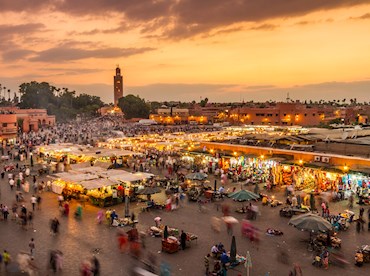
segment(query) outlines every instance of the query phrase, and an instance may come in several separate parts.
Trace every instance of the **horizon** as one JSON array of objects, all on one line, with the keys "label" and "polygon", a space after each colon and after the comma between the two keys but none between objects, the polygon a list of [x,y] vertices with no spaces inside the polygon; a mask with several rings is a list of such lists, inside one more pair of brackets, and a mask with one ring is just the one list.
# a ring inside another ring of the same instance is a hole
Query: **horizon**
[{"label": "horizon", "polygon": [[211,103],[285,101],[288,92],[292,100],[311,101],[357,98],[358,102],[369,102],[370,79],[368,73],[370,66],[370,37],[366,35],[370,28],[370,2],[363,0],[345,2],[338,0],[315,2],[305,0],[295,4],[282,0],[269,0],[262,3],[255,3],[249,0],[240,1],[232,0],[226,5],[221,0],[214,0],[211,8],[207,3],[194,0],[166,1],[147,0],[143,2],[114,0],[109,2],[103,1],[46,1],[40,0],[30,3],[19,0],[13,1],[0,0],[3,23],[0,27],[1,86],[11,90],[12,96],[22,82],[44,81],[58,87],[66,87],[77,92],[98,96],[107,104],[113,102],[113,80],[116,64],[122,69],[124,88],[123,93],[137,95],[148,101],[173,101],[190,102],[208,98]]}]

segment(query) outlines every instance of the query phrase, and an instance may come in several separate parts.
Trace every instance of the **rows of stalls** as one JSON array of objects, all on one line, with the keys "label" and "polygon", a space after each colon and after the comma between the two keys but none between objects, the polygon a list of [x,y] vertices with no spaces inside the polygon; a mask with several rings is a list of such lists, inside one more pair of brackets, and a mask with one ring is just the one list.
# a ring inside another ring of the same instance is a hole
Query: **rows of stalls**
[{"label": "rows of stalls", "polygon": [[275,184],[280,185],[286,185],[288,186],[293,185],[295,190],[303,190],[310,191],[314,190],[321,191],[333,190],[337,190],[341,180],[342,174],[337,172],[331,172],[318,168],[313,168],[301,166],[289,165],[283,164],[279,164],[272,169],[273,178]]},{"label": "rows of stalls", "polygon": [[322,168],[313,168],[306,166],[298,165],[284,164],[278,161],[261,158],[242,156],[229,157],[225,156],[221,158],[200,153],[198,154],[185,154],[182,158],[182,162],[191,166],[208,167],[208,172],[215,172],[218,168],[222,168],[228,171],[230,178],[238,175],[238,181],[242,181],[246,179],[250,179],[252,183],[262,183],[269,182],[279,186],[284,185],[288,186],[293,185],[295,190],[315,191],[341,191],[349,193],[351,191],[356,192],[358,187],[362,187],[361,192],[365,194],[369,194],[370,179],[369,175],[357,172],[344,172]]},{"label": "rows of stalls", "polygon": [[272,173],[274,181],[277,185],[293,185],[295,190],[316,191],[334,191],[347,193],[356,192],[360,186],[365,193],[368,193],[370,178],[368,175],[360,173],[349,173],[334,171],[330,171],[330,169],[318,168],[313,168],[302,166],[279,164],[272,168]]},{"label": "rows of stalls", "polygon": [[200,154],[185,154],[182,158],[182,162],[189,168],[198,167],[203,168],[207,166],[208,172],[218,175],[221,168],[228,173],[229,178],[236,181],[241,181],[249,179],[253,182],[260,183],[266,182],[269,178],[272,182],[272,174],[271,170],[279,163],[273,160],[268,160],[261,158],[252,157],[244,156],[225,156],[221,157],[217,156],[212,156],[205,154],[198,153]]},{"label": "rows of stalls", "polygon": [[51,172],[59,172],[68,171],[71,164],[89,163],[93,165],[97,162],[107,163],[110,166],[114,168],[124,167],[129,156],[137,155],[140,153],[133,152],[128,150],[120,149],[93,148],[90,146],[83,146],[67,143],[65,144],[56,144],[37,147],[36,151],[39,163],[50,164],[55,165]]},{"label": "rows of stalls", "polygon": [[88,167],[84,168],[77,168],[68,172],[59,173],[51,176],[54,179],[52,183],[52,191],[58,194],[62,194],[66,200],[86,198],[94,205],[101,206],[101,207],[115,205],[123,202],[125,196],[135,198],[135,193],[147,180],[153,176],[152,174],[142,173],[130,173],[123,170],[105,170],[99,167]]},{"label": "rows of stalls", "polygon": [[343,175],[341,179],[340,186],[341,189],[345,191],[352,191],[358,194],[362,199],[366,200],[367,205],[368,204],[370,199],[370,175],[357,172],[347,172],[349,173]]}]

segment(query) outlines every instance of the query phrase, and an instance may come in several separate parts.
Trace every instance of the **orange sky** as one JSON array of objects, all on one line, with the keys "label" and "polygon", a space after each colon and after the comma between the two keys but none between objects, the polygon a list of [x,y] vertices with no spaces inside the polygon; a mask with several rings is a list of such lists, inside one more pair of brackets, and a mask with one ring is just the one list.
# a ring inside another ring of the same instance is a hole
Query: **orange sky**
[{"label": "orange sky", "polygon": [[2,23],[0,27],[0,58],[0,83],[15,91],[20,83],[34,80],[47,81],[57,86],[69,87],[78,91],[101,96],[104,101],[111,102],[113,95],[112,77],[116,63],[120,65],[124,73],[125,94],[130,93],[141,96],[148,100],[176,100],[189,101],[207,97],[212,101],[219,102],[246,100],[283,100],[288,92],[293,99],[329,99],[357,97],[359,101],[369,101],[370,37],[370,1],[345,1],[335,0],[317,1],[269,0],[261,2],[249,0],[230,0],[227,5],[222,0],[144,0],[140,1],[118,0],[98,0],[93,2],[85,0],[48,1],[0,0]]}]

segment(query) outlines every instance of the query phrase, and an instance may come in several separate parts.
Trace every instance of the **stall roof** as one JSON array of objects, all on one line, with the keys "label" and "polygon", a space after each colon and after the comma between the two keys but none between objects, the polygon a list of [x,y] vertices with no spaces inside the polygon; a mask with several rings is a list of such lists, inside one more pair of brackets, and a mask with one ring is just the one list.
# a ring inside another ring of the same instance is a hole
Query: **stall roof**
[{"label": "stall roof", "polygon": [[85,189],[90,190],[100,188],[107,186],[115,185],[116,183],[108,179],[99,178],[97,179],[90,180],[78,182],[78,184],[79,184],[85,188]]},{"label": "stall roof", "polygon": [[129,182],[133,182],[143,180],[149,178],[153,176],[148,176],[152,174],[143,173],[137,174],[127,173],[128,172],[117,175],[110,176],[107,178],[113,181]]},{"label": "stall roof", "polygon": [[105,172],[108,170],[98,166],[91,166],[89,163],[89,167],[84,167],[75,169],[73,166],[73,170],[84,173],[97,174],[104,172]]},{"label": "stall roof", "polygon": [[72,182],[76,183],[77,182],[91,180],[99,178],[97,175],[92,174],[74,173],[67,173],[63,172],[65,173],[58,173],[51,177],[58,178],[59,178],[67,182]]}]

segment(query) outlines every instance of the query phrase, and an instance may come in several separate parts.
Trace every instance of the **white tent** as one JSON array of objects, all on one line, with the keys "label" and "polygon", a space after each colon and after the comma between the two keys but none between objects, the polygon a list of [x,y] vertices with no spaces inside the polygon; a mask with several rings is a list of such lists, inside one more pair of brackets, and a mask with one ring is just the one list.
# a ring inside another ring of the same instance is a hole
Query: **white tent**
[{"label": "white tent", "polygon": [[79,184],[85,188],[85,189],[90,190],[100,188],[107,186],[115,185],[116,183],[108,179],[107,179],[100,178],[96,179],[85,181],[78,182],[78,184]]},{"label": "white tent", "polygon": [[51,177],[64,180],[65,182],[69,182],[78,183],[76,182],[91,180],[100,178],[96,175],[92,174],[71,173],[58,173]]}]

